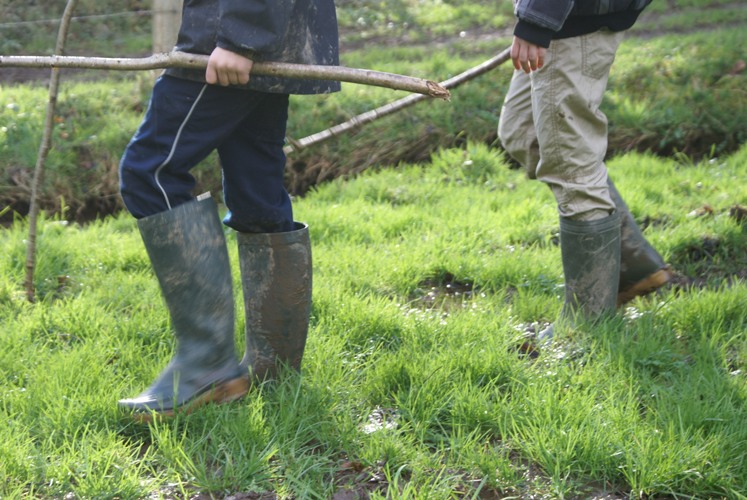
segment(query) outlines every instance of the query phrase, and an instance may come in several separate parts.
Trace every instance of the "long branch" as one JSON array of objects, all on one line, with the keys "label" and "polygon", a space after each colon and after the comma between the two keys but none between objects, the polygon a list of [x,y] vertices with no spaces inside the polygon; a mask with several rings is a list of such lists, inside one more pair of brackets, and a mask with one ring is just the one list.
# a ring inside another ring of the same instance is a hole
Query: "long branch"
[{"label": "long branch", "polygon": [[[255,62],[252,69],[253,74],[258,75],[300,79],[329,80],[375,86],[407,91],[435,98],[448,99],[450,95],[448,91],[436,82],[408,76],[365,69],[352,68],[341,66],[310,65],[275,62]],[[123,70],[141,70],[171,68],[184,68],[203,69],[207,66],[208,56],[176,52],[156,54],[143,58],[119,58],[76,56],[14,56],[0,55],[0,67],[68,68]]]},{"label": "long branch", "polygon": [[[298,140],[288,139],[289,145],[285,146],[284,151],[287,154],[303,149],[341,134],[388,115],[406,108],[424,99],[423,95],[413,94],[387,104],[380,107],[355,116],[349,120],[322,131]],[[492,58],[445,81],[440,84],[444,89],[452,89],[493,69],[510,59],[510,47]]]}]

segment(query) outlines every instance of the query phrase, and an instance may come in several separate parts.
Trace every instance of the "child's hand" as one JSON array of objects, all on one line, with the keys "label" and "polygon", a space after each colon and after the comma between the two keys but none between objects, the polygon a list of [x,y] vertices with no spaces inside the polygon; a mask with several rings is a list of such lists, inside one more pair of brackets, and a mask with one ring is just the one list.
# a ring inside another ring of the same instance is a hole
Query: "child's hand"
[{"label": "child's hand", "polygon": [[522,70],[526,73],[540,69],[544,64],[546,49],[514,36],[511,49],[511,56],[515,69]]},{"label": "child's hand", "polygon": [[253,61],[232,51],[216,47],[211,54],[208,61],[206,72],[206,81],[210,84],[218,84],[222,86],[245,84],[249,82]]}]

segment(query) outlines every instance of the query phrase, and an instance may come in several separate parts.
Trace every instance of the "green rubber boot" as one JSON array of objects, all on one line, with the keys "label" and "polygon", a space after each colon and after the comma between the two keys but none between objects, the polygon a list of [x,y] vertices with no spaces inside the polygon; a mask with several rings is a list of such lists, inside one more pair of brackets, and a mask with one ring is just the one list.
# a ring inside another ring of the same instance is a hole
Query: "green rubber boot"
[{"label": "green rubber boot", "polygon": [[576,319],[593,320],[615,311],[616,307],[620,270],[621,226],[619,212],[615,213],[605,218],[589,221],[578,221],[560,217],[560,243],[565,285],[565,301],[558,321],[538,334],[538,340],[544,343],[549,342],[553,336],[558,323],[564,325],[572,325]]},{"label": "green rubber boot", "polygon": [[674,276],[670,266],[666,264],[661,256],[646,240],[624,201],[610,179],[608,181],[610,196],[615,203],[621,218],[621,262],[619,288],[616,302],[618,307],[628,302],[636,297],[645,295],[667,284]]},{"label": "green rubber boot", "polygon": [[248,391],[248,379],[239,365],[234,346],[234,307],[231,271],[224,234],[215,203],[211,198],[186,203],[171,210],[138,220],[138,225],[171,318],[176,340],[176,352],[171,361],[151,386],[134,398],[119,400],[119,407],[132,411],[136,420],[149,421],[154,414],[170,416],[179,411],[187,412],[202,404],[230,402],[241,397]]},{"label": "green rubber boot", "polygon": [[249,370],[251,380],[261,381],[275,378],[280,367],[287,366],[293,369],[300,370],[308,332],[312,289],[312,268],[310,239],[307,225],[296,222],[296,230],[283,233],[239,233],[237,237],[246,319],[246,350],[240,365]]},{"label": "green rubber boot", "polygon": [[621,250],[621,226],[619,211],[605,218],[589,221],[579,221],[561,218],[560,223],[560,241],[562,262],[565,280],[565,292],[564,315],[582,314],[585,318],[594,318],[616,309],[617,293],[619,285]]}]

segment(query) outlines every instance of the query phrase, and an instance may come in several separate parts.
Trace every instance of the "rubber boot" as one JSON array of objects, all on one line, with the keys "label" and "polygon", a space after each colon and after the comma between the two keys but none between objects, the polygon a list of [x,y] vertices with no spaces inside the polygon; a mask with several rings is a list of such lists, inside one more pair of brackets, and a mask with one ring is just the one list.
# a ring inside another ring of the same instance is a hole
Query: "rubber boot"
[{"label": "rubber boot", "polygon": [[[620,272],[621,226],[619,212],[614,213],[606,218],[589,221],[578,221],[560,217],[560,243],[565,285],[565,299],[558,323],[572,326],[576,320],[594,320],[615,311]],[[557,325],[555,323],[539,333],[538,340],[545,343],[552,339]]]},{"label": "rubber boot", "polygon": [[169,311],[176,341],[176,349],[172,360],[152,385],[136,397],[119,401],[120,407],[133,411],[136,419],[147,422],[155,414],[170,416],[177,411],[189,411],[202,404],[230,402],[241,397],[248,391],[248,380],[237,359],[234,344],[234,307],[231,272],[225,238],[215,202],[210,197],[183,204],[174,209],[138,220],[139,229]]},{"label": "rubber boot", "polygon": [[645,295],[663,286],[673,279],[674,275],[671,269],[656,250],[646,240],[624,201],[610,179],[608,181],[610,196],[615,203],[621,218],[621,260],[619,289],[616,302],[618,307],[636,297]]},{"label": "rubber boot", "polygon": [[311,302],[312,282],[312,269],[310,239],[307,224],[295,223],[296,230],[290,232],[257,234],[240,232],[237,236],[246,321],[245,331],[246,339],[246,350],[240,365],[249,371],[251,380],[258,381],[274,379],[282,366],[300,370],[308,332]]}]

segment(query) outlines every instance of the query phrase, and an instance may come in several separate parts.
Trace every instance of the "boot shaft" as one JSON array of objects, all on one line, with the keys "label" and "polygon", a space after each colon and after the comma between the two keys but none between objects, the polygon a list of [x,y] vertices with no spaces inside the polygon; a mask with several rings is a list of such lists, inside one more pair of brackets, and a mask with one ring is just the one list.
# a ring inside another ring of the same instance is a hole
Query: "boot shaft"
[{"label": "boot shaft", "polygon": [[187,337],[220,344],[226,343],[229,335],[232,343],[235,316],[231,272],[225,237],[216,206],[212,198],[185,203],[173,209],[138,220],[138,227],[165,300],[177,338]]},{"label": "boot shaft", "polygon": [[620,219],[617,212],[608,217],[591,221],[577,221],[564,218],[560,218],[560,236],[561,254],[565,280],[565,294],[564,315],[569,316],[580,314],[590,319],[615,310],[618,290],[620,263]]},{"label": "boot shaft", "polygon": [[254,377],[261,379],[273,376],[281,363],[300,370],[308,330],[311,303],[312,281],[312,269],[311,250],[308,228],[305,224],[296,223],[296,230],[292,232],[255,234],[251,233],[237,233],[242,286],[244,292],[246,349],[242,364],[251,370]]},{"label": "boot shaft", "polygon": [[619,288],[622,292],[660,270],[666,269],[667,266],[660,254],[651,246],[642,233],[625,202],[611,180],[607,179],[610,195],[616,206],[621,219],[621,267]]}]

